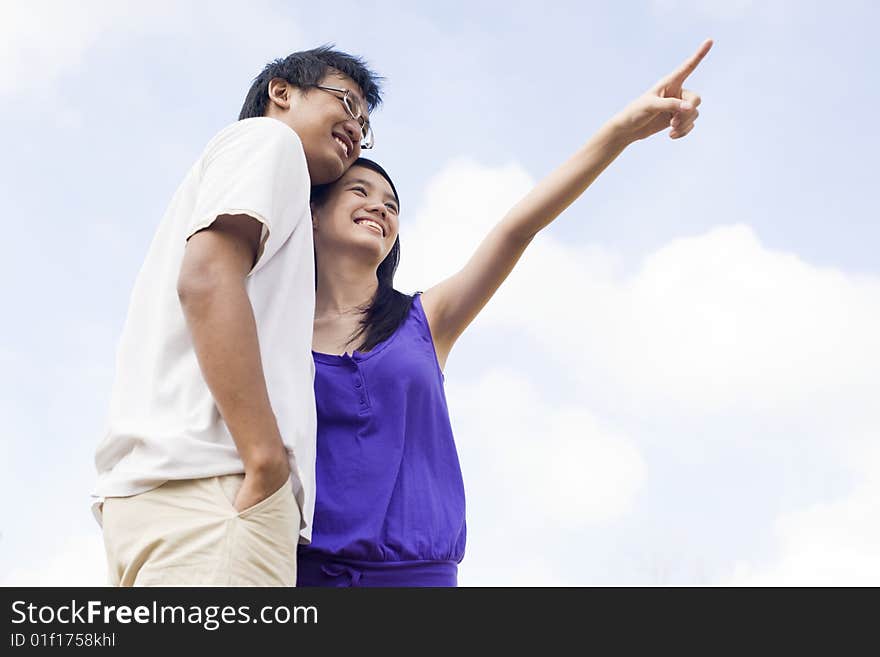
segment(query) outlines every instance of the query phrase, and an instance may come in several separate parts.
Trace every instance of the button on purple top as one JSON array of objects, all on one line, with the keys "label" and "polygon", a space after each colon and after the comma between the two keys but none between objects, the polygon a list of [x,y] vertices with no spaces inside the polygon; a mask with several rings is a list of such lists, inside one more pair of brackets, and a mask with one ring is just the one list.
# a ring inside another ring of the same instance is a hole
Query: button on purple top
[{"label": "button on purple top", "polygon": [[299,547],[299,586],[377,585],[382,586],[455,585],[458,562],[463,558],[466,538],[464,488],[445,397],[443,379],[420,298],[415,295],[409,314],[393,335],[367,352],[341,356],[315,353],[315,389],[318,417],[315,506],[312,544]]}]

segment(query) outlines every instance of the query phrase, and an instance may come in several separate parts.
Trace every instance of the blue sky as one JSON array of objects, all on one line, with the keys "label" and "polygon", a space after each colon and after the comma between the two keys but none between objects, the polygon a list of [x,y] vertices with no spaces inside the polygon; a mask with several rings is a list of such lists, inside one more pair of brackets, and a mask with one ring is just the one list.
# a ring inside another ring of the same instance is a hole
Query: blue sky
[{"label": "blue sky", "polygon": [[386,78],[385,106],[374,115],[376,157],[394,177],[402,198],[402,290],[424,289],[461,265],[480,238],[527,189],[578,147],[602,122],[683,60],[707,36],[717,44],[689,82],[704,98],[696,130],[679,142],[659,135],[627,150],[577,202],[538,238],[516,273],[453,351],[447,367],[448,394],[468,492],[469,547],[461,571],[462,584],[880,583],[880,536],[875,509],[880,507],[880,419],[874,405],[880,385],[879,201],[872,191],[880,140],[875,117],[879,56],[871,43],[880,12],[869,2],[651,0],[620,3],[334,3],[331,11],[310,3],[239,3],[9,2],[0,7],[0,115],[4,129],[0,174],[6,240],[0,265],[7,311],[2,333],[0,583],[101,583],[100,533],[87,511],[94,447],[100,437],[112,376],[114,351],[131,287],[156,225],[175,188],[212,134],[234,119],[250,81],[268,59],[326,42],[363,56]]}]

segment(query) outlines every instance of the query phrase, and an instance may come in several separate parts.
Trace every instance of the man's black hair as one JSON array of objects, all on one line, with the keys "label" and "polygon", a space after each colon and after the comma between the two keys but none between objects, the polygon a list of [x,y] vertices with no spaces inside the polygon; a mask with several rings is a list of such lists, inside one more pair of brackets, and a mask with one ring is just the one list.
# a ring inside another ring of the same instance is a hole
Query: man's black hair
[{"label": "man's black hair", "polygon": [[301,89],[315,88],[328,73],[338,72],[352,79],[360,88],[367,103],[368,111],[372,112],[382,102],[380,86],[382,78],[372,71],[362,59],[333,49],[332,43],[310,50],[293,53],[282,59],[277,59],[269,63],[254,80],[247,95],[239,115],[239,120],[265,116],[268,102],[268,83],[274,78],[281,78]]}]

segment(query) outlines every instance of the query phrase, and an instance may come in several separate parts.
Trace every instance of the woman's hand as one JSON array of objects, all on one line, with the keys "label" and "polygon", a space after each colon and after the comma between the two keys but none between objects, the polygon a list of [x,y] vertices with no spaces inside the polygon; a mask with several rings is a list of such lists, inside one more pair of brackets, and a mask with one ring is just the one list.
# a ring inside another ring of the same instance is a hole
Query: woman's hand
[{"label": "woman's hand", "polygon": [[699,114],[697,109],[702,99],[694,92],[683,88],[684,81],[695,69],[714,44],[712,40],[706,40],[693,55],[678,69],[655,84],[652,88],[628,105],[611,120],[611,126],[625,143],[629,143],[646,138],[668,127],[672,128],[668,136],[674,139],[684,137],[693,129],[694,122]]}]

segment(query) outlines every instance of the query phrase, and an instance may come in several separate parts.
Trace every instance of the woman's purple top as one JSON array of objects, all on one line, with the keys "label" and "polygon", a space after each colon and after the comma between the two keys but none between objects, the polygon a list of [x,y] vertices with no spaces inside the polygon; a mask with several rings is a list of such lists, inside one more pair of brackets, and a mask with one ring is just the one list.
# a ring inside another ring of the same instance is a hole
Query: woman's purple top
[{"label": "woman's purple top", "polygon": [[311,545],[299,547],[297,586],[456,586],[458,562],[463,558],[466,538],[464,488],[445,397],[444,382],[419,294],[415,296],[408,315],[392,336],[368,352],[342,356],[314,353],[316,367],[315,386],[318,419],[316,477],[316,501]]}]

